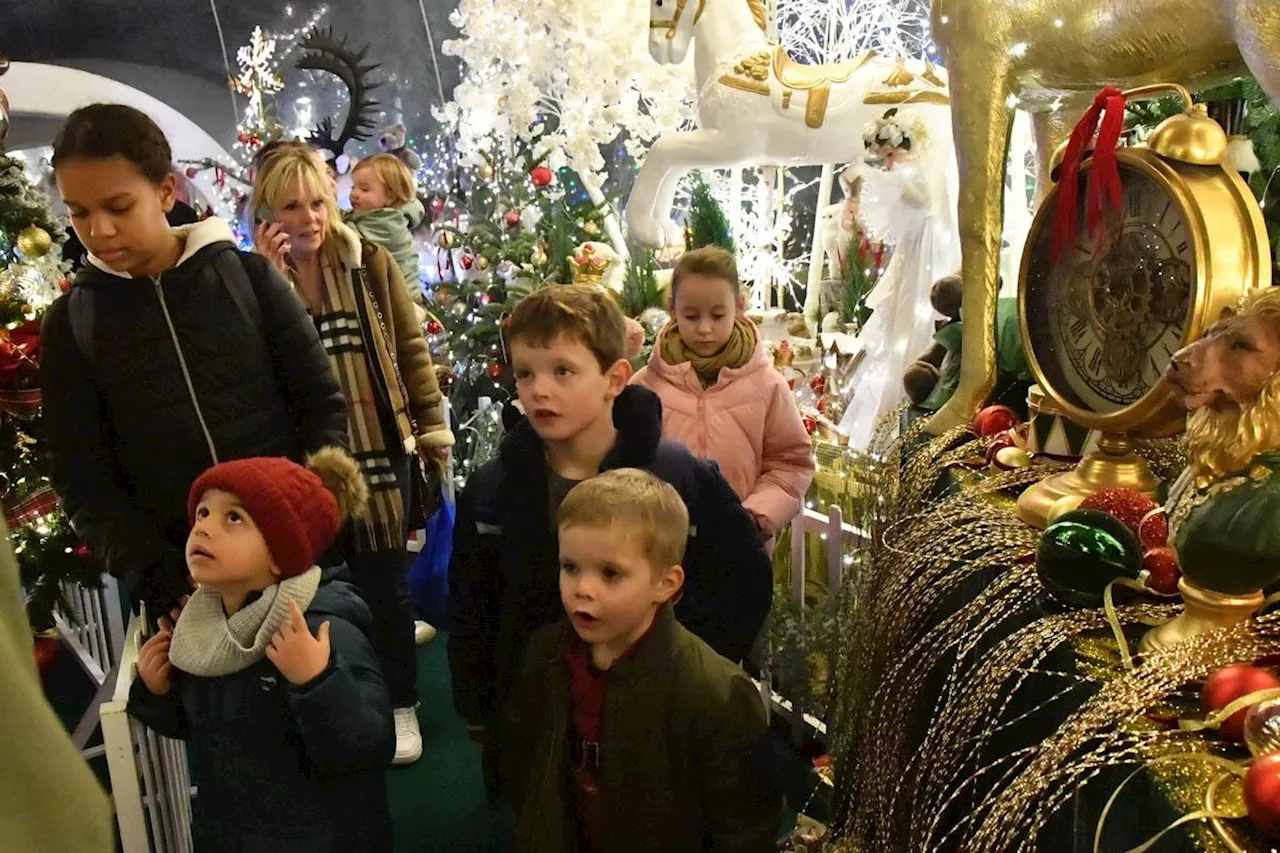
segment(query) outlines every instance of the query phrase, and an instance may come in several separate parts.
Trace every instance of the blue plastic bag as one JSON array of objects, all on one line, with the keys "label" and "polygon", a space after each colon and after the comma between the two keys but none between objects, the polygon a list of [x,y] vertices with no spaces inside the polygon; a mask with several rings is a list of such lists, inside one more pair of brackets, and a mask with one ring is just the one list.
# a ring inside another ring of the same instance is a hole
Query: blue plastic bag
[{"label": "blue plastic bag", "polygon": [[448,568],[451,556],[453,532],[456,512],[454,504],[450,502],[441,485],[439,509],[428,519],[425,530],[425,544],[410,568],[409,577],[411,597],[419,617],[440,628],[445,628],[448,593]]}]

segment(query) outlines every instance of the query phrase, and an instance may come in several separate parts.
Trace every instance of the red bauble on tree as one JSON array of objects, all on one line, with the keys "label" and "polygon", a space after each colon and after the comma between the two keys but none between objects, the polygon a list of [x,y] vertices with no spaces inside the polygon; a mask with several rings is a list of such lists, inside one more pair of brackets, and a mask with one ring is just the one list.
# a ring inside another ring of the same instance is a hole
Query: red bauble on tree
[{"label": "red bauble on tree", "polygon": [[443,196],[434,196],[430,202],[430,209],[433,214],[438,215],[444,210],[446,202]]},{"label": "red bauble on tree", "polygon": [[[1247,664],[1234,664],[1218,670],[1209,676],[1201,692],[1200,700],[1203,711],[1210,713],[1225,708],[1237,699],[1259,691],[1280,688],[1280,680],[1269,671]],[[1219,731],[1223,736],[1235,741],[1241,741],[1243,736],[1243,725],[1248,707],[1235,713],[1221,724]]]},{"label": "red bauble on tree", "polygon": [[197,177],[199,173],[199,169],[195,167],[189,167],[185,170],[186,178],[193,179]]},{"label": "red bauble on tree", "polygon": [[504,219],[505,222],[508,227],[513,228],[520,224],[520,215],[517,211],[511,210],[505,214]]},{"label": "red bauble on tree", "polygon": [[538,166],[531,170],[530,174],[530,178],[535,187],[543,188],[549,185],[553,179],[553,174],[551,170],[544,166]]},{"label": "red bauble on tree", "polygon": [[58,657],[60,650],[60,644],[57,637],[45,636],[36,636],[33,643],[33,654],[39,673],[44,676]]},{"label": "red bauble on tree", "polygon": [[471,270],[475,263],[475,260],[473,256],[469,254],[464,254],[461,259],[461,264],[465,270]]},{"label": "red bauble on tree", "polygon": [[972,431],[980,437],[990,437],[1019,426],[1021,422],[1016,413],[1008,406],[988,406],[979,412],[972,423]]},{"label": "red bauble on tree", "polygon": [[435,319],[429,319],[426,327],[429,334],[434,335],[439,334],[443,329],[442,323]]},{"label": "red bauble on tree", "polygon": [[81,559],[91,559],[93,555],[92,551],[88,545],[84,542],[79,542],[73,547],[72,551],[74,555]]},{"label": "red bauble on tree", "polygon": [[1142,560],[1142,569],[1149,573],[1146,583],[1149,588],[1158,593],[1166,595],[1172,595],[1178,591],[1178,584],[1181,574],[1176,555],[1172,548],[1165,547],[1149,549],[1145,551]]},{"label": "red bauble on tree", "polygon": [[1274,837],[1280,836],[1280,753],[1273,753],[1253,759],[1243,780],[1243,794],[1249,818],[1256,825],[1267,834]]},{"label": "red bauble on tree", "polygon": [[503,365],[499,362],[494,362],[489,366],[488,373],[491,379],[496,380],[500,379],[503,373]]},{"label": "red bauble on tree", "polygon": [[237,135],[237,140],[240,144],[245,145],[249,144],[251,137],[249,133],[245,132],[242,132]]}]

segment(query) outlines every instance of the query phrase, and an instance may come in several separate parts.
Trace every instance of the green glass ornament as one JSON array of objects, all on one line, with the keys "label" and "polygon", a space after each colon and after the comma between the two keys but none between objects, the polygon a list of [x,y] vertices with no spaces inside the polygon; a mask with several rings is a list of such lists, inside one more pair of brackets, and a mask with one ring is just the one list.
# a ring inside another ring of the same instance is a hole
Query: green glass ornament
[{"label": "green glass ornament", "polygon": [[[1104,590],[1109,583],[1119,577],[1137,578],[1141,570],[1141,547],[1136,537],[1117,519],[1106,513],[1093,510],[1076,510],[1064,514],[1042,534],[1036,553],[1037,571],[1042,582],[1055,599],[1072,607],[1097,607],[1102,605]],[[1122,590],[1116,589],[1118,600]]]}]

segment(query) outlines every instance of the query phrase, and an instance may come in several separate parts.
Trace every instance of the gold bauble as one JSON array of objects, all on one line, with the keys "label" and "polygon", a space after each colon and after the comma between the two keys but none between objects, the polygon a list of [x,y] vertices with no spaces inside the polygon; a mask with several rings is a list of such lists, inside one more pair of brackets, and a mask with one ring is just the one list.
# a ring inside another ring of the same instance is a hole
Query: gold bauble
[{"label": "gold bauble", "polygon": [[437,235],[437,244],[440,248],[448,250],[454,246],[455,240],[453,232],[443,231]]},{"label": "gold bauble", "polygon": [[541,246],[538,246],[533,249],[530,260],[536,266],[540,267],[545,265],[548,260],[548,256]]},{"label": "gold bauble", "polygon": [[495,175],[495,171],[492,165],[485,163],[479,167],[478,172],[479,176],[484,180],[488,181],[493,179]]},{"label": "gold bauble", "polygon": [[53,240],[49,233],[39,226],[32,224],[20,231],[17,237],[17,247],[26,258],[31,259],[42,257],[53,249]]},{"label": "gold bauble", "polygon": [[487,271],[490,266],[490,262],[488,258],[482,255],[478,256],[476,261],[478,268],[482,271]]},{"label": "gold bauble", "polygon": [[1007,469],[1023,468],[1028,467],[1032,464],[1032,458],[1024,449],[1014,446],[1007,446],[997,451],[995,458],[997,464]]},{"label": "gold bauble", "polygon": [[589,236],[597,236],[600,232],[600,227],[595,221],[587,221],[583,227],[583,231]]}]

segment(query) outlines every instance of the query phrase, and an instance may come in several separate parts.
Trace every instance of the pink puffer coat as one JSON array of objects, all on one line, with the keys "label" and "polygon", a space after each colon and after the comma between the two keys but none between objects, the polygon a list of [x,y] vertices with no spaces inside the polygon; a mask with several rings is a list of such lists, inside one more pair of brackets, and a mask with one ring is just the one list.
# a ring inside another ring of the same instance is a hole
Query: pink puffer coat
[{"label": "pink puffer coat", "polygon": [[[658,394],[663,406],[663,437],[683,443],[697,456],[714,460],[749,512],[756,516],[764,533],[771,537],[798,513],[814,472],[811,443],[788,383],[772,365],[761,342],[757,341],[755,352],[744,367],[722,369],[716,384],[704,390],[690,363],[671,366],[662,359],[660,338],[648,364],[631,379]],[[673,327],[663,333],[677,334]]]}]

